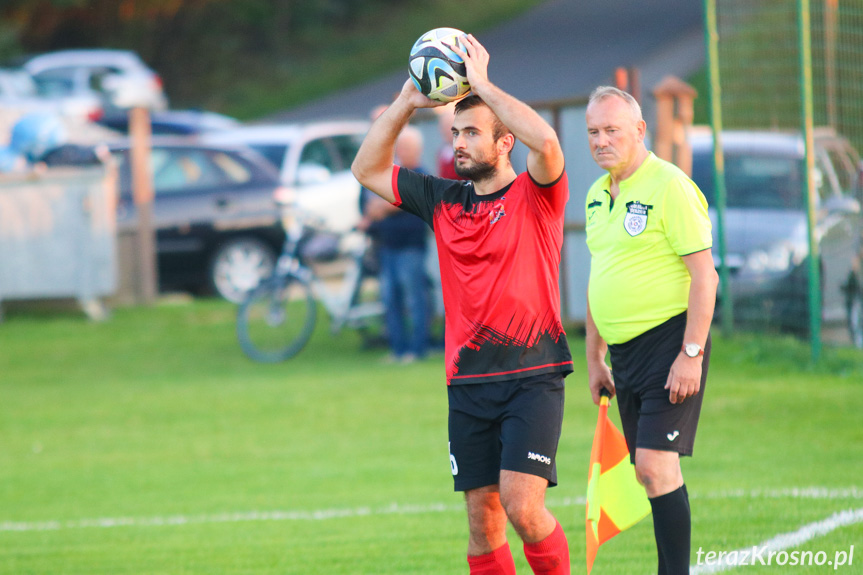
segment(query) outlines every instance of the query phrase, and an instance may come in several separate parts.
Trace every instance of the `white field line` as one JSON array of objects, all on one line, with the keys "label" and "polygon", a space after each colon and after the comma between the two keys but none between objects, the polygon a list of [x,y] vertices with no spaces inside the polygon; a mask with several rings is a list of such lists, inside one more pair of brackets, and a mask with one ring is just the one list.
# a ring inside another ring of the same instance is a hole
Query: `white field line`
[{"label": "white field line", "polygon": [[449,504],[403,505],[394,503],[380,508],[361,507],[339,509],[339,508],[305,511],[256,511],[184,516],[180,515],[143,518],[121,517],[60,521],[54,520],[34,522],[0,522],[0,532],[10,532],[45,531],[69,529],[94,528],[168,526],[195,524],[268,521],[316,521],[367,516],[394,515],[410,515],[456,511],[464,508],[463,504],[455,505]]},{"label": "white field line", "polygon": [[759,561],[754,558],[756,547],[762,560],[766,561],[771,552],[777,553],[800,545],[817,537],[825,535],[839,528],[858,523],[863,523],[863,508],[836,512],[823,520],[804,525],[796,531],[780,534],[755,546],[740,549],[722,557],[722,560],[710,565],[706,564],[694,566],[690,570],[690,575],[699,575],[719,572],[745,565],[758,565]]},{"label": "white field line", "polygon": [[[395,503],[377,508],[367,507],[322,509],[318,510],[284,510],[233,512],[215,514],[142,517],[122,517],[68,520],[51,520],[27,522],[0,521],[0,532],[26,532],[92,528],[171,526],[199,524],[269,521],[316,521],[367,516],[408,515],[463,511],[464,503],[436,503],[421,505],[404,505]],[[722,491],[701,495],[693,494],[692,499],[785,498],[838,500],[863,499],[863,489],[855,487],[841,488],[808,487],[771,490],[744,490]],[[585,497],[569,497],[558,499],[548,498],[548,505],[553,508],[585,505]]]}]

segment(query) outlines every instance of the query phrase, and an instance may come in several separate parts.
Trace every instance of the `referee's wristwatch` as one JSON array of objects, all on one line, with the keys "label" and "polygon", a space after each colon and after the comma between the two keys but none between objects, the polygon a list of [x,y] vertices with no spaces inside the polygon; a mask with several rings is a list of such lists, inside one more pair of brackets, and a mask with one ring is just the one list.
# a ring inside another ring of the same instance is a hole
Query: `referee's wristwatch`
[{"label": "referee's wristwatch", "polygon": [[696,343],[686,343],[688,344],[683,344],[681,350],[687,357],[694,358],[704,355],[704,350],[701,346]]}]

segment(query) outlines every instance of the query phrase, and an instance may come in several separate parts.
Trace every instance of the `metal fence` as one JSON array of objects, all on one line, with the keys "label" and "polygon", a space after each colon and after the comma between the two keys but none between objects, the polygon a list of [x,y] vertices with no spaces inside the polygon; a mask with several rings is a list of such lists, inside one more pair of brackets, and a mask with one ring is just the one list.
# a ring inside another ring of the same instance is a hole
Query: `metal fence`
[{"label": "metal fence", "polygon": [[[861,167],[856,150],[863,149],[863,3],[859,0],[705,0],[706,28],[715,171],[713,203],[718,213],[722,325],[726,331],[745,321],[795,331],[810,338],[813,361],[819,360],[825,330],[841,330],[856,346],[863,346],[860,282],[860,237]],[[791,193],[781,202],[777,199],[789,189]],[[748,230],[738,225],[747,218]]]}]

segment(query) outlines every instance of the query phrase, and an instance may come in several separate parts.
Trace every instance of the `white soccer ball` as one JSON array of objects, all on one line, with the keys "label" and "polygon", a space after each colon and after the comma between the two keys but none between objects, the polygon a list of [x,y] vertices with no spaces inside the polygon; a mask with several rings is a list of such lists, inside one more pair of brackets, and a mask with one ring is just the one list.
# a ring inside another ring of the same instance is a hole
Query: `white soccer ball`
[{"label": "white soccer ball", "polygon": [[411,50],[409,60],[409,70],[411,78],[419,91],[431,99],[442,102],[451,102],[461,99],[470,92],[470,88],[463,59],[449,48],[454,44],[464,51],[464,45],[459,38],[465,35],[462,31],[452,28],[436,28],[425,33],[416,41]]}]

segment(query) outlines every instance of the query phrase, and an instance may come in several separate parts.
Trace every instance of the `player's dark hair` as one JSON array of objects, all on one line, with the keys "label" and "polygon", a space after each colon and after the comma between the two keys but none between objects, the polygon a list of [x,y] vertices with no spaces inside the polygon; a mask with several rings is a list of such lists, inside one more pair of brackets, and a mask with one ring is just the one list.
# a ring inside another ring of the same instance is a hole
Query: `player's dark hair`
[{"label": "player's dark hair", "polygon": [[[489,106],[477,95],[471,94],[460,100],[456,103],[454,111],[455,114],[480,106]],[[493,112],[493,119],[492,134],[495,142],[510,132],[510,131]]]}]

